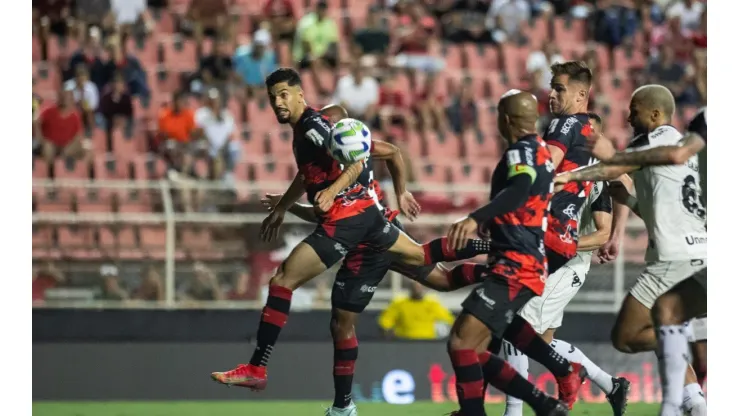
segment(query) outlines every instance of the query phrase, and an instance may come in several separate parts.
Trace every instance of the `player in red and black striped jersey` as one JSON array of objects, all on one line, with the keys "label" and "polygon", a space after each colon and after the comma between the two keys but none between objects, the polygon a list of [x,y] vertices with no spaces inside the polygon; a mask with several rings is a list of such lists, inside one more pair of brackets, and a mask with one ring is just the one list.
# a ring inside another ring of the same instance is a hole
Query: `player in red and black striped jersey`
[{"label": "player in red and black striped jersey", "polygon": [[[550,109],[554,117],[544,135],[544,139],[548,145],[557,173],[568,171],[591,164],[593,160],[587,148],[587,139],[592,132],[587,111],[589,92],[592,80],[592,72],[584,62],[570,61],[551,65],[552,77],[551,85],[552,89],[549,98]],[[554,272],[576,255],[578,239],[578,220],[593,184],[588,182],[573,182],[553,196],[549,226],[545,239],[550,272]]]},{"label": "player in red and black striped jersey", "polygon": [[516,313],[529,300],[542,294],[547,273],[547,263],[544,242],[553,187],[554,168],[548,147],[536,133],[537,99],[529,93],[513,90],[503,95],[499,103],[498,123],[501,134],[511,145],[493,173],[491,195],[491,202],[453,225],[449,230],[447,238],[456,249],[464,243],[468,234],[477,231],[490,236],[491,248],[488,265],[456,266],[457,270],[466,269],[484,282],[462,303],[463,310],[453,326],[448,344],[448,349],[455,373],[460,415],[471,416],[486,415],[483,406],[484,380],[508,394],[522,399],[534,409],[537,415],[567,415],[567,405],[545,395],[517,373],[510,365],[495,355],[481,348],[491,336],[505,338],[521,350],[544,365],[556,376],[561,400],[567,402],[574,400],[584,375],[581,364],[569,363],[536,334],[533,328]]}]

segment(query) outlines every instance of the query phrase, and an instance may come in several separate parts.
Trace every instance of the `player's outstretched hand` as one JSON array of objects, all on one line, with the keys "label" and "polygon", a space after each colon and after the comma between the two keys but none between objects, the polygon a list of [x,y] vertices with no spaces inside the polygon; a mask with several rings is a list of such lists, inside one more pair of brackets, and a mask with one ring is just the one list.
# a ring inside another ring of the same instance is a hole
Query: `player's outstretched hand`
[{"label": "player's outstretched hand", "polygon": [[315,195],[315,201],[314,205],[316,210],[320,213],[325,213],[329,211],[333,205],[336,194],[333,194],[327,189],[320,191]]},{"label": "player's outstretched hand", "polygon": [[284,194],[269,194],[269,193],[264,195],[260,201],[263,207],[267,208],[268,211],[273,211]]},{"label": "player's outstretched hand", "polygon": [[268,242],[275,240],[277,236],[280,227],[283,222],[285,213],[281,210],[273,210],[263,221],[261,226],[260,233],[260,237],[263,241]]},{"label": "player's outstretched hand", "polygon": [[476,232],[478,229],[478,223],[473,219],[469,217],[466,217],[455,222],[450,228],[447,235],[448,250],[459,250],[465,248],[469,234]]},{"label": "player's outstretched hand", "polygon": [[598,159],[602,161],[607,161],[612,159],[616,153],[616,149],[611,141],[601,134],[587,138],[587,146],[592,155]]},{"label": "player's outstretched hand", "polygon": [[410,192],[407,191],[402,194],[398,195],[397,199],[399,204],[399,208],[402,214],[406,217],[413,222],[417,218],[421,211],[421,207],[414,197]]},{"label": "player's outstretched hand", "polygon": [[613,261],[618,257],[619,251],[620,241],[611,237],[598,251],[598,257],[601,264],[607,263]]},{"label": "player's outstretched hand", "polygon": [[570,177],[567,171],[554,177],[554,181],[553,179],[554,185],[554,193],[560,192],[567,183],[570,182]]}]

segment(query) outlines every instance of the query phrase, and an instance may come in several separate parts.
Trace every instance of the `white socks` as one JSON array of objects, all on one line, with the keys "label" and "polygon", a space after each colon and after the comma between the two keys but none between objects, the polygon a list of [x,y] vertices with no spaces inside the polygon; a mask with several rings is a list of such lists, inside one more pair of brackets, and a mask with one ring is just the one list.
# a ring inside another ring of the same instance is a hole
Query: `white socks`
[{"label": "white socks", "polygon": [[[505,359],[520,375],[526,379],[528,379],[528,375],[529,361],[528,357],[518,350],[510,343],[504,340],[502,346],[504,350]],[[506,408],[503,416],[523,416],[523,402],[521,399],[507,395],[506,400]]]},{"label": "white socks", "polygon": [[579,363],[587,370],[587,378],[591,380],[607,395],[613,392],[614,386],[611,375],[605,372],[584,355],[580,349],[565,341],[554,339],[550,345],[557,353],[564,357],[569,361]]},{"label": "white socks", "polygon": [[682,410],[692,416],[706,416],[707,412],[707,407],[705,398],[702,389],[698,383],[693,383],[683,387],[683,402],[681,408]]},{"label": "white socks", "polygon": [[683,400],[683,385],[690,355],[687,335],[684,324],[678,325],[663,325],[657,328],[658,352],[659,367],[662,385],[663,397],[660,416],[679,416],[683,414],[681,407]]}]

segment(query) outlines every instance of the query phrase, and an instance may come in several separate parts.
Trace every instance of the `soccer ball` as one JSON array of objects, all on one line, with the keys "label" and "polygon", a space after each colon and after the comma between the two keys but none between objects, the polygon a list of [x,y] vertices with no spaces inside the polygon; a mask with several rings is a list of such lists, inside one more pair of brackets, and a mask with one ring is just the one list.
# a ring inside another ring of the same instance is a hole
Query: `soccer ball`
[{"label": "soccer ball", "polygon": [[331,134],[331,138],[328,145],[328,149],[332,157],[339,162],[343,164],[351,164],[370,157],[371,143],[371,133],[369,128],[363,123],[355,119],[347,118],[337,122],[332,129]]}]

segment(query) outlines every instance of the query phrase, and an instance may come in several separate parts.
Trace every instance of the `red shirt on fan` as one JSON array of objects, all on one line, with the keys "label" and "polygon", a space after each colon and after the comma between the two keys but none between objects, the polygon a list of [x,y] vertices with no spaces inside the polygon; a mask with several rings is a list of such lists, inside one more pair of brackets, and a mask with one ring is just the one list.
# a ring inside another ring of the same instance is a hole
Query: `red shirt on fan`
[{"label": "red shirt on fan", "polygon": [[293,4],[290,0],[268,0],[263,8],[263,15],[269,17],[293,17],[295,16]]},{"label": "red shirt on fan", "polygon": [[83,127],[80,115],[76,109],[72,108],[65,110],[60,109],[57,105],[44,109],[39,117],[42,136],[51,142],[57,147],[62,148],[71,143],[82,131]]}]

